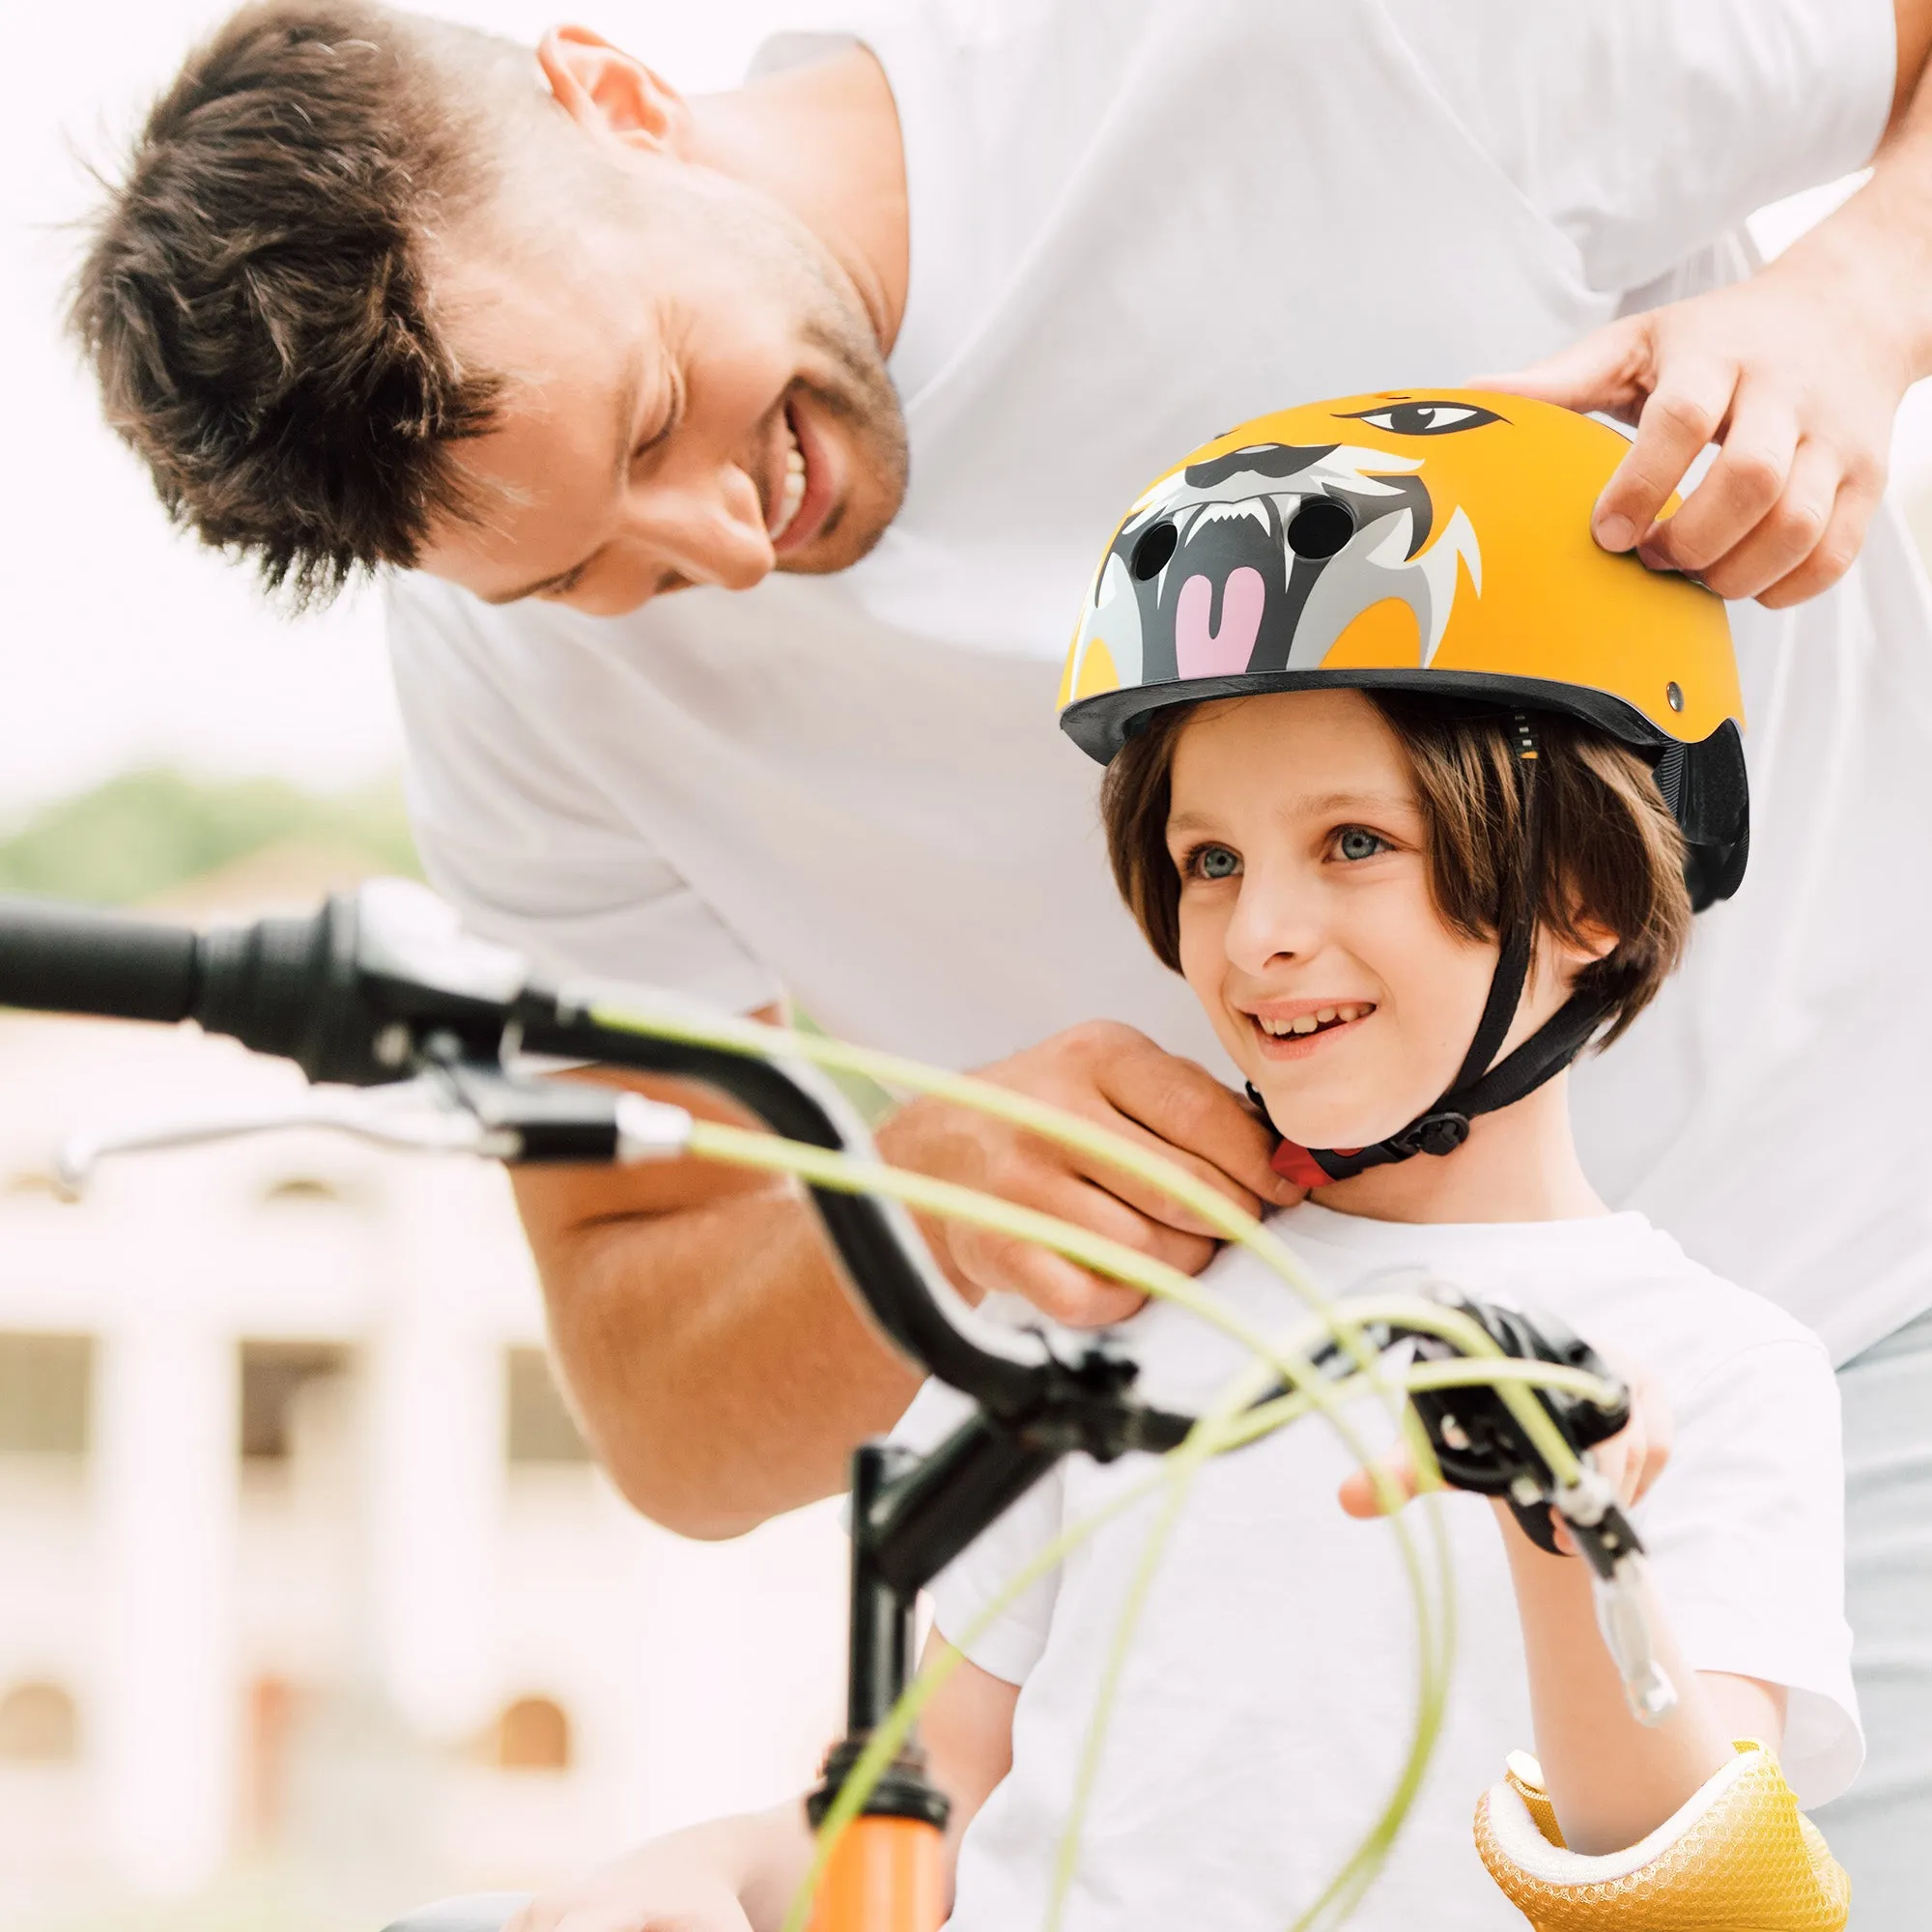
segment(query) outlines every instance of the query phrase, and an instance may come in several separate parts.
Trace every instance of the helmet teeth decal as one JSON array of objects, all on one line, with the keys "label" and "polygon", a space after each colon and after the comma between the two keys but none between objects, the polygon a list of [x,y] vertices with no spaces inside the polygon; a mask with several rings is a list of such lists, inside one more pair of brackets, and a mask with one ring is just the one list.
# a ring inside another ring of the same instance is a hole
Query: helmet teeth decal
[{"label": "helmet teeth decal", "polygon": [[1112,550],[1102,561],[1080,631],[1076,637],[1064,682],[1063,703],[1108,689],[1138,686],[1143,676],[1142,618],[1127,562]]},{"label": "helmet teeth decal", "polygon": [[1259,443],[1192,465],[1161,480],[1136,503],[1104,558],[1069,668],[1069,690],[1094,689],[1088,663],[1094,643],[1104,641],[1120,682],[1131,686],[1186,678],[1318,668],[1336,639],[1364,610],[1393,597],[1408,605],[1415,616],[1425,665],[1444,636],[1459,583],[1458,557],[1465,558],[1479,586],[1480,558],[1473,527],[1459,506],[1437,533],[1435,509],[1415,456],[1362,445]]},{"label": "helmet teeth decal", "polygon": [[1432,664],[1447,628],[1459,586],[1459,562],[1466,568],[1473,593],[1480,598],[1482,586],[1482,558],[1476,533],[1464,510],[1459,504],[1440,536],[1416,562],[1428,587],[1431,615],[1425,624],[1417,612],[1424,636],[1422,662],[1425,667]]}]

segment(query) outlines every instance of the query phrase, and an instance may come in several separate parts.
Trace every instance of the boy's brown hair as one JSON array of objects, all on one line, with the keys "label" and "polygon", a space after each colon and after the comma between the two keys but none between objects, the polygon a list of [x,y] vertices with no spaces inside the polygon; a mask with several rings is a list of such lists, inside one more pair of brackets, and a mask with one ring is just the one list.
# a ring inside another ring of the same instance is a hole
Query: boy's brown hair
[{"label": "boy's brown hair", "polygon": [[[1586,923],[1617,934],[1615,948],[1577,975],[1576,992],[1601,1002],[1610,1020],[1603,1045],[1625,1032],[1680,961],[1692,918],[1681,832],[1643,756],[1595,727],[1560,714],[1537,714],[1538,836],[1532,860],[1511,717],[1503,712],[1404,691],[1364,691],[1395,735],[1409,765],[1427,833],[1432,894],[1438,913],[1455,931],[1488,942],[1529,910],[1540,928],[1570,944],[1586,943]],[[1179,972],[1179,879],[1166,841],[1174,746],[1194,706],[1176,706],[1153,714],[1109,764],[1101,793],[1102,817],[1117,885],[1157,956]]]}]

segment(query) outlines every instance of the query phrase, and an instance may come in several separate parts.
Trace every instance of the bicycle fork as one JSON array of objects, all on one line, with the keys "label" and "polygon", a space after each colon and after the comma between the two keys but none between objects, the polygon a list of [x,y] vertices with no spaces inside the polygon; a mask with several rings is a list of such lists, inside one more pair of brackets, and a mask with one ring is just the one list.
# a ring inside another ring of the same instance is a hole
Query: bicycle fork
[{"label": "bicycle fork", "polygon": [[[871,1736],[896,1705],[915,1672],[918,1592],[993,1520],[1053,1466],[1072,1443],[1056,1431],[1016,1433],[995,1424],[982,1412],[975,1415],[927,1458],[885,1442],[867,1443],[854,1453],[851,1496],[851,1578],[847,1734],[827,1755],[820,1784],[807,1800],[808,1819],[817,1830]],[[943,1854],[950,1802],[926,1773],[923,1752],[910,1739],[870,1790],[838,1840],[818,1887],[810,1932],[938,1932],[950,1910]]]}]

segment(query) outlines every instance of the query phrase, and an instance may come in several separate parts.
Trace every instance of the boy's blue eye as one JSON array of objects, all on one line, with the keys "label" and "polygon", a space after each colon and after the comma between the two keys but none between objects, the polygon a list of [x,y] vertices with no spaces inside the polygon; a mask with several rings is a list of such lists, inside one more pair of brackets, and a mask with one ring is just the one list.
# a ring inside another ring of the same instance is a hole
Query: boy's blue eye
[{"label": "boy's blue eye", "polygon": [[1198,875],[1206,879],[1216,880],[1232,877],[1240,870],[1239,856],[1225,846],[1208,845],[1199,849],[1195,855],[1194,864]]},{"label": "boy's blue eye", "polygon": [[1378,835],[1364,828],[1350,826],[1340,833],[1337,839],[1337,848],[1342,858],[1350,862],[1365,860],[1387,848],[1387,842]]}]

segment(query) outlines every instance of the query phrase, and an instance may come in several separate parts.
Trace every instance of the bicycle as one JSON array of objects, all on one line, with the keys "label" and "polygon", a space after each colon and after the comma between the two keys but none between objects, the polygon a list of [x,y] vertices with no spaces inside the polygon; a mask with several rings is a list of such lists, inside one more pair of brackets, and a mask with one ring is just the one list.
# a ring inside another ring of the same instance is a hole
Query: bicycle
[{"label": "bicycle", "polygon": [[[43,901],[0,898],[0,1005],[201,1027],[299,1065],[316,1091],[271,1115],[169,1121],[69,1143],[62,1179],[76,1190],[102,1157],[287,1126],[327,1126],[392,1147],[466,1152],[512,1163],[633,1161],[690,1153],[791,1172],[802,1179],[860,1303],[901,1354],[972,1399],[974,1414],[927,1456],[877,1441],[854,1452],[846,1728],[807,1805],[820,1841],[808,1901],[810,1932],[936,1932],[946,1915],[941,1853],[948,1801],[925,1775],[913,1730],[915,1617],[921,1588],[1065,1456],[1230,1449],[1299,1414],[1329,1408],[1351,1373],[1371,1377],[1398,1348],[1413,1350],[1413,1364],[1383,1381],[1406,1396],[1425,1456],[1446,1484],[1503,1497],[1535,1540],[1552,1549],[1559,1518],[1593,1569],[1604,1633],[1638,1715],[1659,1721],[1675,1695],[1652,1659],[1637,1584],[1641,1544],[1586,1455],[1628,1420],[1628,1397],[1588,1347],[1551,1321],[1464,1299],[1393,1296],[1321,1315],[1297,1347],[1243,1335],[1269,1367],[1224,1416],[1185,1416],[1138,1402],[1135,1364],[1105,1337],[999,1327],[973,1314],[932,1265],[904,1204],[1019,1230],[1162,1293],[1192,1293],[1183,1278],[1040,1216],[879,1165],[859,1119],[809,1058],[943,1091],[1090,1146],[1112,1137],[956,1075],[711,1013],[663,994],[549,986],[512,951],[462,934],[453,914],[419,887],[380,880],[306,917],[198,931]],[[699,1121],[667,1101],[529,1071],[527,1056],[595,1061],[704,1083],[737,1101],[774,1131],[766,1135]],[[397,1920],[388,1932],[496,1932],[525,1900],[519,1894],[447,1900]],[[1231,1236],[1266,1245],[1188,1178],[1122,1144],[1107,1155],[1219,1214]]]}]

